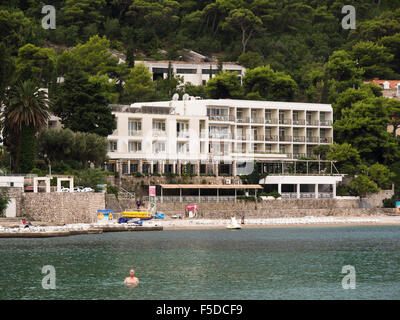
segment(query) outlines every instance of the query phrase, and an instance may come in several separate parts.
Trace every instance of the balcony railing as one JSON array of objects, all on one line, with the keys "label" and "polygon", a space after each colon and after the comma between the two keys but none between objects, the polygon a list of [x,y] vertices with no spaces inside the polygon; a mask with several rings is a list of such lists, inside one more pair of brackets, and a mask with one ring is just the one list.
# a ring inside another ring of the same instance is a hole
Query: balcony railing
[{"label": "balcony railing", "polygon": [[286,142],[291,142],[292,140],[292,136],[279,136],[279,141]]},{"label": "balcony railing", "polygon": [[278,136],[276,135],[266,135],[265,137],[265,141],[278,141]]},{"label": "balcony railing", "polygon": [[294,153],[293,155],[293,159],[298,159],[307,157],[306,156],[306,154],[304,153]]},{"label": "balcony railing", "polygon": [[250,123],[250,118],[248,117],[244,117],[246,118],[237,118],[236,121],[238,123]]},{"label": "balcony railing", "polygon": [[209,119],[209,120],[214,121],[228,121],[233,122],[235,121],[235,117],[230,115],[231,116],[211,116],[210,114]]},{"label": "balcony railing", "polygon": [[251,123],[258,124],[264,124],[264,119],[260,118],[251,118],[250,121]]},{"label": "balcony railing", "polygon": [[309,136],[306,137],[306,142],[317,143],[318,143],[319,139],[319,137]]},{"label": "balcony railing", "polygon": [[251,138],[251,136],[249,135],[238,134],[236,137],[236,140],[250,140]]},{"label": "balcony railing", "polygon": [[284,125],[290,125],[292,122],[292,120],[288,119],[279,119],[279,124]]},{"label": "balcony railing", "polygon": [[293,125],[305,125],[305,120],[293,120]]},{"label": "balcony railing", "polygon": [[264,139],[265,139],[263,135],[251,135],[250,137],[252,141],[264,141]]},{"label": "balcony railing", "polygon": [[332,121],[330,120],[320,120],[320,126],[330,126],[332,125]]},{"label": "balcony railing", "polygon": [[181,132],[177,132],[177,138],[187,138],[191,137],[189,135],[189,131],[179,131]]},{"label": "balcony railing", "polygon": [[332,143],[332,137],[320,137],[320,143]]},{"label": "balcony railing", "polygon": [[306,125],[314,126],[318,126],[319,125],[319,121],[317,120],[306,120]]},{"label": "balcony railing", "polygon": [[166,131],[158,130],[153,130],[152,135],[154,137],[166,137]]},{"label": "balcony railing", "polygon": [[265,119],[265,124],[278,124],[278,119]]},{"label": "balcony railing", "polygon": [[232,139],[232,135],[229,133],[214,132],[210,132],[209,134],[209,138],[214,139]]},{"label": "balcony railing", "polygon": [[293,142],[305,142],[305,136],[293,136]]},{"label": "balcony railing", "polygon": [[140,130],[129,130],[129,136],[142,136],[142,131]]}]

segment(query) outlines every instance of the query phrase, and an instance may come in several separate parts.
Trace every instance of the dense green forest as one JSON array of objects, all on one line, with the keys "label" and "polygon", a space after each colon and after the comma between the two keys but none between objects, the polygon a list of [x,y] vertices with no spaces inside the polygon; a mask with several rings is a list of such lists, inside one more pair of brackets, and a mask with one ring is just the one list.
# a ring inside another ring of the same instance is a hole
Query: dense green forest
[{"label": "dense green forest", "polygon": [[[399,141],[394,132],[386,131],[389,124],[397,128],[400,124],[400,101],[383,98],[380,87],[363,84],[363,80],[377,77],[383,79],[400,79],[400,0],[180,0],[56,0],[51,3],[56,8],[56,29],[42,29],[42,7],[47,3],[37,0],[0,0],[0,99],[5,106],[2,122],[5,147],[16,158],[24,156],[21,147],[25,138],[34,135],[40,140],[37,144],[39,154],[51,153],[43,149],[52,135],[38,135],[41,126],[32,125],[29,116],[16,123],[13,111],[34,86],[49,89],[50,111],[59,116],[66,129],[105,137],[116,128],[107,105],[111,103],[129,103],[137,101],[169,100],[174,92],[186,93],[207,98],[229,98],[332,103],[334,110],[335,144],[315,150],[316,156],[337,161],[337,165],[342,172],[357,176],[350,186],[343,187],[343,194],[363,194],[390,187],[391,182],[400,180],[400,154]],[[249,68],[241,83],[234,74],[220,72],[203,86],[183,85],[178,77],[171,76],[153,82],[147,69],[134,61],[145,58],[173,60],[179,59],[182,49],[191,49],[218,60],[220,64],[226,61],[235,61]],[[342,29],[343,5],[353,5],[356,9],[356,30]],[[30,158],[27,163],[14,166],[15,171],[35,166]],[[43,116],[41,97],[36,97],[36,109]],[[126,63],[118,63],[117,51],[126,55]],[[99,156],[92,161],[102,162],[105,157]],[[61,76],[65,82],[57,83]]]}]

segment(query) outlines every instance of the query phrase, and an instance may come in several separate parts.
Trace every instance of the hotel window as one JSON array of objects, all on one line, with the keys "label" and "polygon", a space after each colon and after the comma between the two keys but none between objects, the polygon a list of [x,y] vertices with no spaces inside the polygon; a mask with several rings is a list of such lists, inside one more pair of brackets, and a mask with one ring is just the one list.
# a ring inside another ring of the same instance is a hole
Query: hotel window
[{"label": "hotel window", "polygon": [[141,142],[135,141],[130,141],[128,145],[128,152],[138,152],[142,151],[142,146]]},{"label": "hotel window", "polygon": [[163,131],[167,130],[165,128],[165,122],[161,121],[153,121],[152,127],[153,129],[153,131]]},{"label": "hotel window", "polygon": [[284,154],[285,152],[286,154],[286,149],[285,145],[280,145],[279,148],[279,152]]},{"label": "hotel window", "polygon": [[267,120],[271,120],[272,118],[272,114],[271,110],[266,110],[265,113],[265,119]]},{"label": "hotel window", "polygon": [[109,152],[116,152],[117,150],[117,141],[109,141],[108,148]]},{"label": "hotel window", "polygon": [[152,152],[155,153],[160,153],[165,152],[165,143],[161,142],[153,142],[152,147]]},{"label": "hotel window", "polygon": [[177,133],[179,134],[181,132],[187,132],[189,129],[189,124],[185,122],[177,122]]},{"label": "hotel window", "polygon": [[310,124],[312,120],[312,113],[308,111],[307,110],[306,117],[307,123]]},{"label": "hotel window", "polygon": [[134,135],[142,130],[142,126],[140,121],[134,120],[129,120],[128,125],[128,131],[130,136]]},{"label": "hotel window", "polygon": [[228,116],[228,109],[218,108],[208,108],[207,111],[207,116]]},{"label": "hotel window", "polygon": [[195,74],[197,73],[197,69],[187,69],[177,68],[177,69],[176,73],[179,74]]},{"label": "hotel window", "polygon": [[177,143],[177,147],[176,152],[179,154],[189,153],[189,144],[187,143]]},{"label": "hotel window", "polygon": [[265,147],[265,151],[270,153],[271,151],[272,153],[272,145],[270,144],[266,144]]},{"label": "hotel window", "polygon": [[299,116],[298,111],[293,111],[293,119],[294,121],[298,121],[299,120]]}]

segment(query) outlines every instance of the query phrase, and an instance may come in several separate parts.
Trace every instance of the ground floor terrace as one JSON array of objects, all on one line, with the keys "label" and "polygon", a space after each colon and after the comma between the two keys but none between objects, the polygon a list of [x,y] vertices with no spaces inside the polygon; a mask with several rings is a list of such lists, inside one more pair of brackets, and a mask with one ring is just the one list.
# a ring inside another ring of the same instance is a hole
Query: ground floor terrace
[{"label": "ground floor terrace", "polygon": [[268,176],[260,181],[260,184],[264,186],[263,190],[267,193],[277,191],[283,199],[313,199],[336,198],[336,189],[337,183],[342,181],[342,175],[292,175],[290,176],[274,174]]},{"label": "ground floor terrace", "polygon": [[339,174],[335,166],[333,161],[315,160],[267,160],[239,161],[235,160],[231,161],[194,161],[164,160],[160,161],[154,160],[111,160],[106,163],[106,168],[110,171],[126,175],[138,174],[151,175],[157,174],[162,175],[174,174],[179,175],[190,175],[199,176],[203,175],[226,176],[234,176],[250,174],[255,169],[262,173],[268,174],[289,175],[326,175]]},{"label": "ground floor terrace", "polygon": [[148,200],[159,203],[172,202],[204,203],[235,202],[241,197],[239,196],[253,194],[256,198],[258,192],[262,191],[263,187],[260,185],[227,185],[181,184],[162,184],[156,187],[156,195],[148,198]]}]

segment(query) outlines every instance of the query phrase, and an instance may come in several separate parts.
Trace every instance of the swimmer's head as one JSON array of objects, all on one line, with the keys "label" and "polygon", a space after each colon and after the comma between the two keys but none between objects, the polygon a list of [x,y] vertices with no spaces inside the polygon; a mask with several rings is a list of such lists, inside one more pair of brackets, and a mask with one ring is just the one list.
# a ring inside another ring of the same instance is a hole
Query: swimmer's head
[{"label": "swimmer's head", "polygon": [[132,278],[135,274],[135,272],[132,268],[130,271],[130,275]]}]

